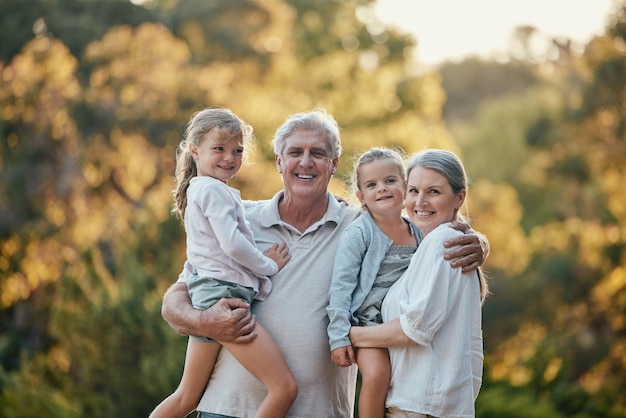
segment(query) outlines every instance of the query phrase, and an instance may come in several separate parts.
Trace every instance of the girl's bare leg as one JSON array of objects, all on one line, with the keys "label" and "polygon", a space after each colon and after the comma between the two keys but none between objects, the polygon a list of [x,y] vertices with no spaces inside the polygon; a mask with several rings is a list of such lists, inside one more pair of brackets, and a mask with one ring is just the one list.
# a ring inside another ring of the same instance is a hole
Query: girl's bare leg
[{"label": "girl's bare leg", "polygon": [[245,344],[224,343],[224,347],[230,351],[239,363],[266,386],[268,393],[257,411],[256,418],[276,418],[285,417],[289,409],[295,400],[298,391],[297,384],[281,352],[270,335],[258,322],[255,329],[258,335],[252,342]]},{"label": "girl's bare leg", "polygon": [[195,410],[205,389],[215,364],[221,345],[217,343],[201,342],[189,337],[183,374],[181,381],[176,391],[159,404],[148,418],[185,418],[187,415]]},{"label": "girl's bare leg", "polygon": [[358,410],[360,418],[384,418],[385,414],[385,402],[387,390],[390,382],[391,373],[389,356],[387,348],[358,348],[356,355],[357,364],[362,378],[361,387],[359,398]]}]

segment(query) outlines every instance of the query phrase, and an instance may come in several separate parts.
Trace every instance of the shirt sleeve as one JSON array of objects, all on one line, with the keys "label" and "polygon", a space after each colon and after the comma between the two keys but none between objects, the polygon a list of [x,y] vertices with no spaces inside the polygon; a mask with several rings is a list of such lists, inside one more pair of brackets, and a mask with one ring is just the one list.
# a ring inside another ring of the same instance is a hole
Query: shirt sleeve
[{"label": "shirt sleeve", "polygon": [[242,200],[241,202],[243,206],[246,210],[261,206],[268,205],[266,204],[270,201],[268,200]]},{"label": "shirt sleeve", "polygon": [[442,245],[446,239],[455,234],[454,229],[444,226],[431,232],[420,245],[412,259],[409,267],[405,273],[408,280],[407,291],[407,298],[400,301],[400,322],[402,329],[407,336],[420,345],[429,345],[435,335],[447,318],[452,307],[451,305],[454,281],[462,280],[461,275],[461,269],[451,267],[450,262],[444,259],[444,252],[448,250]]},{"label": "shirt sleeve", "polygon": [[[207,183],[208,190],[199,194],[198,203],[204,216],[208,219],[216,238],[225,254],[241,265],[247,268],[254,273],[261,276],[270,276],[278,273],[278,266],[273,260],[265,256],[247,236],[253,236],[243,217],[243,207],[240,200],[235,198],[230,192],[225,184],[224,186]],[[238,209],[242,211],[238,218]],[[246,227],[247,233],[241,230]]]},{"label": "shirt sleeve", "polygon": [[189,261],[190,260],[186,260],[184,264],[183,270],[181,272],[178,277],[177,283],[186,283],[187,285],[190,276],[196,272],[195,270]]},{"label": "shirt sleeve", "polygon": [[327,309],[329,320],[328,330],[329,342],[331,350],[350,345],[349,332],[352,325],[351,317],[352,297],[358,284],[360,270],[367,247],[362,230],[351,225],[341,235],[334,262],[333,271],[329,294],[329,302]]}]

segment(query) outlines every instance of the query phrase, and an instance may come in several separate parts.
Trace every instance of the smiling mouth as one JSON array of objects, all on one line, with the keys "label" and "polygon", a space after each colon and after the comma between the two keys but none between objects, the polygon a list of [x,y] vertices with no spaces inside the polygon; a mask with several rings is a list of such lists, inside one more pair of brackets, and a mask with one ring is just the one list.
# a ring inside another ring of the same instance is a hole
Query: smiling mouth
[{"label": "smiling mouth", "polygon": [[307,180],[312,179],[316,176],[313,175],[303,174],[296,174],[296,177],[300,179],[304,179]]},{"label": "smiling mouth", "polygon": [[416,211],[414,212],[417,216],[421,216],[421,217],[425,216],[429,216],[433,214],[435,212],[425,211]]},{"label": "smiling mouth", "polygon": [[384,197],[377,198],[376,201],[380,201],[390,199],[392,199],[392,196],[382,196]]}]

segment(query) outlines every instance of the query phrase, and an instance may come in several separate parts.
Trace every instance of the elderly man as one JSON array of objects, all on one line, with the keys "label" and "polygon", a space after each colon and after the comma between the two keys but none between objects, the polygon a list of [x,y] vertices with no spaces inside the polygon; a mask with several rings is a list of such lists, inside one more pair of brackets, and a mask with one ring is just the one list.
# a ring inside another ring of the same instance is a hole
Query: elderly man
[{"label": "elderly man", "polygon": [[[224,299],[206,311],[196,310],[191,306],[184,280],[193,268],[187,264],[178,283],[172,286],[164,297],[162,315],[177,332],[187,335],[207,336],[220,341],[246,343],[255,338],[254,327],[256,318],[267,329],[277,343],[298,383],[298,397],[289,412],[288,417],[348,418],[352,416],[355,391],[356,368],[339,368],[331,362],[326,330],[328,323],[326,310],[333,263],[340,234],[359,214],[359,208],[338,202],[326,188],[336,170],[341,150],[339,129],[335,120],[322,109],[292,115],[277,131],[273,143],[277,168],[283,179],[284,188],[271,199],[248,208],[246,215],[254,232],[257,245],[262,252],[274,243],[284,241],[290,249],[291,261],[272,278],[273,290],[265,301],[254,304],[251,315],[248,305],[238,300]],[[265,394],[264,385],[245,370],[227,350],[222,351],[198,408],[201,417],[253,417]],[[448,254],[454,266],[463,266],[464,270],[471,270],[483,262],[488,252],[486,241],[471,230],[453,243],[464,246]]]}]

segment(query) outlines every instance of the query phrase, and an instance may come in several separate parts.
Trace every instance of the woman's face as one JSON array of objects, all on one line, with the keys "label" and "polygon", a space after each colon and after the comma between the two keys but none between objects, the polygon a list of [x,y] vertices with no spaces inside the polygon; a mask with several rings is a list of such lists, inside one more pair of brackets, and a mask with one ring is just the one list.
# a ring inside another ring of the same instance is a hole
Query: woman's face
[{"label": "woman's face", "polygon": [[456,219],[456,213],[463,203],[465,198],[465,189],[458,193],[454,193],[446,177],[438,171],[431,169],[418,166],[411,170],[407,182],[406,207],[408,215],[413,223],[422,230],[425,235],[443,223],[452,221]]}]

